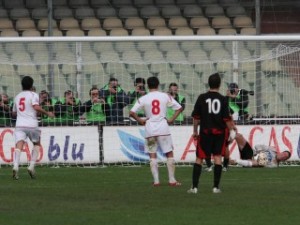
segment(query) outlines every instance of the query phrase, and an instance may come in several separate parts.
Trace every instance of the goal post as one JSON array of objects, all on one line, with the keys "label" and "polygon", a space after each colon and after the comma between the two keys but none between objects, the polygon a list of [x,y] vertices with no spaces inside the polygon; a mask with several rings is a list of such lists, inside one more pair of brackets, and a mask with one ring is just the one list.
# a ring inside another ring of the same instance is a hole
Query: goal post
[{"label": "goal post", "polygon": [[[184,120],[177,124],[179,128],[188,129],[194,104],[199,94],[208,90],[208,76],[218,71],[222,77],[221,93],[226,95],[230,83],[236,83],[239,88],[255,92],[248,96],[249,102],[247,109],[251,118],[236,121],[240,125],[261,125],[298,124],[300,112],[300,69],[299,65],[300,57],[300,35],[254,36],[217,36],[161,36],[135,37],[131,36],[113,37],[6,37],[0,38],[0,92],[12,99],[21,89],[20,81],[23,76],[29,75],[34,78],[34,84],[37,92],[45,90],[54,98],[58,100],[63,98],[65,91],[70,90],[74,92],[76,98],[83,103],[90,99],[89,91],[93,87],[100,89],[104,87],[112,77],[117,78],[120,86],[126,93],[135,89],[134,84],[135,78],[140,77],[146,79],[151,76],[157,76],[160,81],[160,90],[167,92],[170,83],[177,83],[181,94],[186,97],[186,104],[184,112]],[[72,119],[66,123],[50,123],[57,127],[90,125],[86,119],[86,113]],[[129,106],[125,106],[123,110],[124,118],[122,125],[128,125],[128,129],[138,129],[133,132],[140,137],[134,141],[140,144],[140,139],[143,135],[143,131],[136,127],[130,128],[132,122],[128,117]],[[128,136],[116,127],[110,128],[109,123],[102,121],[104,136],[106,128],[108,133],[116,132],[116,138]],[[131,144],[127,142],[123,144],[121,150],[132,157],[129,161],[136,159],[135,153],[125,151],[130,149]],[[115,140],[106,135],[103,141],[113,141],[108,143],[110,147]],[[12,123],[1,125],[4,129],[14,124]],[[99,143],[95,150],[99,151],[103,143]],[[102,152],[100,158],[111,157]],[[298,140],[298,134],[295,133],[292,139]],[[86,134],[85,141],[92,137]],[[188,140],[189,145],[193,146],[192,142]],[[46,132],[52,132],[47,127]],[[51,139],[51,133],[46,136]]]}]

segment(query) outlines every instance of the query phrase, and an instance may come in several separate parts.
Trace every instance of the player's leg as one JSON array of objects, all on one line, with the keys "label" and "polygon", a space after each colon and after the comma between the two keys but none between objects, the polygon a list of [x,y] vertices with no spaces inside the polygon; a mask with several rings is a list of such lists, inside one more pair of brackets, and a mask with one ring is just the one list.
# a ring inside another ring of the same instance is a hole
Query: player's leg
[{"label": "player's leg", "polygon": [[222,159],[221,155],[217,155],[215,156],[214,157],[215,164],[214,169],[214,178],[213,189],[213,193],[220,193],[221,191],[219,187],[220,181],[221,181],[222,169]]},{"label": "player's leg", "polygon": [[32,142],[33,144],[33,148],[31,154],[31,158],[30,163],[28,167],[28,172],[31,178],[34,179],[35,177],[35,165],[38,158],[41,146],[40,143],[40,130],[38,129],[34,129],[29,132],[29,138]]},{"label": "player's leg", "polygon": [[17,180],[19,179],[18,175],[20,159],[21,154],[21,150],[22,150],[27,136],[25,132],[21,129],[20,128],[16,128],[14,133],[15,143],[15,148],[13,156],[13,179]]},{"label": "player's leg", "polygon": [[157,141],[155,137],[151,137],[146,139],[146,145],[145,147],[149,154],[150,158],[150,168],[153,178],[153,186],[158,186],[160,185],[159,178],[158,164],[157,159],[157,155],[156,153],[158,145],[157,146]]},{"label": "player's leg", "polygon": [[208,172],[211,172],[213,168],[211,158],[211,156],[210,156],[206,158],[205,157],[205,162],[207,167],[206,168],[205,170]]},{"label": "player's leg", "polygon": [[175,177],[175,163],[173,151],[173,144],[172,140],[171,135],[167,135],[169,136],[161,136],[157,137],[158,143],[158,144],[162,150],[165,154],[167,158],[167,165],[169,181],[169,185],[172,186],[180,186],[181,184],[179,181],[178,183]]},{"label": "player's leg", "polygon": [[223,170],[225,173],[228,169],[229,160],[230,156],[229,148],[227,145],[225,153],[223,160]]}]

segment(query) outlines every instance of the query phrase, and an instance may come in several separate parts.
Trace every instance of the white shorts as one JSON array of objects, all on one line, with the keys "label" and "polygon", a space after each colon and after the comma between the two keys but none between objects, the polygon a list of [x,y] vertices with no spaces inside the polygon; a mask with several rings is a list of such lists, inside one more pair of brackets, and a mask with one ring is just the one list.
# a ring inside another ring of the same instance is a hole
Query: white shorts
[{"label": "white shorts", "polygon": [[27,138],[29,138],[31,142],[36,143],[38,143],[40,140],[41,132],[39,128],[26,128],[16,127],[14,133],[15,143],[16,143],[23,140],[24,141],[26,141]]},{"label": "white shorts", "polygon": [[146,142],[145,149],[148,153],[156,153],[160,147],[163,153],[167,153],[173,151],[173,145],[171,135],[167,135],[165,136],[161,136],[146,138]]}]

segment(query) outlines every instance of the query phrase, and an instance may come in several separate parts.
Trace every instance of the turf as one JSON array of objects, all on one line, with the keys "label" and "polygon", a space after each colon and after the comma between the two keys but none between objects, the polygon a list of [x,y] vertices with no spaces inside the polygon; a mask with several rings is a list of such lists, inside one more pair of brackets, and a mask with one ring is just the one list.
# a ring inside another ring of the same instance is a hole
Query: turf
[{"label": "turf", "polygon": [[221,187],[223,192],[219,194],[212,194],[212,183],[213,173],[203,172],[199,191],[197,195],[191,195],[185,192],[190,188],[192,167],[178,167],[176,171],[178,179],[184,184],[180,187],[168,187],[167,182],[167,174],[165,166],[160,168],[162,186],[158,187],[151,187],[151,175],[148,166],[140,167],[121,167],[89,168],[67,167],[60,168],[42,167],[37,167],[37,180],[31,180],[24,167],[20,169],[20,180],[14,181],[11,177],[11,168],[3,166],[0,170],[0,225],[30,225],[35,224],[50,225],[92,225],[96,224],[111,225],[133,225],[137,224],[146,225],[185,225],[197,224],[208,225],[244,225],[253,224],[260,225],[276,224],[295,225],[300,221],[300,206],[299,202],[300,190],[300,167],[284,167],[276,169],[232,168],[222,176]]}]

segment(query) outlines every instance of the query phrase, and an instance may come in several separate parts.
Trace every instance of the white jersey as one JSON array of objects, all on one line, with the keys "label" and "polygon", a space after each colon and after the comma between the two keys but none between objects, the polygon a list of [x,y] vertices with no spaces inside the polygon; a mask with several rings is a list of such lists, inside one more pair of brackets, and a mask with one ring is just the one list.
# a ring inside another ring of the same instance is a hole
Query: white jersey
[{"label": "white jersey", "polygon": [[22,91],[16,96],[14,100],[13,111],[17,112],[17,116],[16,127],[28,127],[32,128],[34,127],[38,127],[37,113],[35,109],[32,107],[35,105],[39,105],[39,97],[37,93],[30,91]]},{"label": "white jersey", "polygon": [[166,116],[167,112],[167,108],[170,107],[174,110],[177,110],[181,108],[181,105],[169,95],[165,93],[158,91],[153,91],[139,98],[131,110],[132,112],[136,112],[140,110],[144,110],[147,119],[145,127],[145,138],[166,135],[170,135],[170,131],[169,126],[167,122]]},{"label": "white jersey", "polygon": [[266,154],[267,158],[267,162],[265,166],[264,167],[272,168],[277,167],[278,167],[278,162],[276,158],[277,153],[275,149],[273,147],[264,145],[256,145],[254,151],[255,149],[255,154],[262,153]]}]

